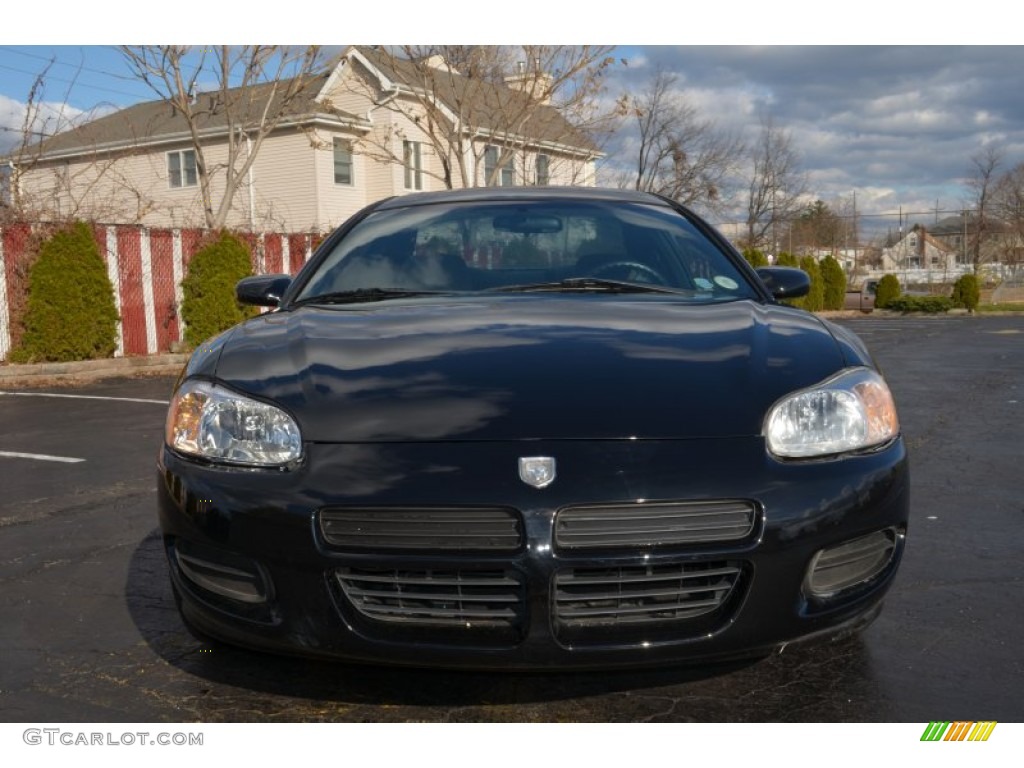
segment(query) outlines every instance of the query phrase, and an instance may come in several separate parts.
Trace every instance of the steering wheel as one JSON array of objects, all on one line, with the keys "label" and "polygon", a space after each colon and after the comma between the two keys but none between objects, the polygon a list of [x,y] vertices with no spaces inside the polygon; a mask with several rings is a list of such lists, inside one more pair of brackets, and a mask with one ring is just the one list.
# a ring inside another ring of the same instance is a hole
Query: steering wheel
[{"label": "steering wheel", "polygon": [[617,270],[624,270],[627,276],[631,272],[639,272],[651,279],[648,281],[660,285],[668,285],[668,282],[661,273],[648,265],[635,261],[622,260],[618,261],[610,262],[591,270],[592,277],[598,277]]}]

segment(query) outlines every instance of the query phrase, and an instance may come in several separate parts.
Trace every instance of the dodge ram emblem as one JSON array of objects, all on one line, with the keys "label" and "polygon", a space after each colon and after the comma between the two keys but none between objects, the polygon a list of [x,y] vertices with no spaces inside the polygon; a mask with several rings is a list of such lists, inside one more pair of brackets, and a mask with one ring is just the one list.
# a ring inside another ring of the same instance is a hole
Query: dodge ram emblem
[{"label": "dodge ram emblem", "polygon": [[519,477],[525,483],[536,488],[543,488],[551,484],[556,479],[556,463],[554,457],[519,457]]}]

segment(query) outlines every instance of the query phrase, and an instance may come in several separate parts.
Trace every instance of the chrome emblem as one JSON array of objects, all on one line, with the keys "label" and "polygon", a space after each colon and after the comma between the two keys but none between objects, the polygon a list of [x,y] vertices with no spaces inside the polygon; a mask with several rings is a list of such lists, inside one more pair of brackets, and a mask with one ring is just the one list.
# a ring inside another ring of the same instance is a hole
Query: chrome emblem
[{"label": "chrome emblem", "polygon": [[519,457],[519,477],[525,483],[536,488],[543,488],[551,484],[556,479],[556,463],[554,457]]}]

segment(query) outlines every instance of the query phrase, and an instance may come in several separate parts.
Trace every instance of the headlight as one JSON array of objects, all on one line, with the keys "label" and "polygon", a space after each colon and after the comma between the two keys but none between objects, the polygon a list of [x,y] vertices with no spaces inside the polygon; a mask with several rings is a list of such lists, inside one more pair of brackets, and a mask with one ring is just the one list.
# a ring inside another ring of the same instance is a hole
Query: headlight
[{"label": "headlight", "polygon": [[856,368],[845,371],[815,387],[788,395],[770,409],[765,421],[764,434],[769,451],[776,456],[788,458],[825,456],[864,449],[883,444],[899,435],[899,425],[893,398],[887,385],[880,375],[867,368]]},{"label": "headlight", "polygon": [[167,445],[182,453],[228,463],[253,466],[280,466],[298,459],[302,452],[302,441],[298,425],[288,414],[276,407],[251,399],[206,381],[189,381],[182,385],[172,400],[166,421],[165,438]]}]

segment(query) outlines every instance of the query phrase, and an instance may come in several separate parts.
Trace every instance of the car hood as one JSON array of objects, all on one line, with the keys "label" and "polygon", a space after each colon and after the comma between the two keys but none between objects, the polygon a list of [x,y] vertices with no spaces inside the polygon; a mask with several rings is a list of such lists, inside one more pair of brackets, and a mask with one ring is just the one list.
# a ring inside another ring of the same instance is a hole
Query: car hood
[{"label": "car hood", "polygon": [[280,404],[295,416],[307,441],[330,442],[570,439],[670,439],[758,435],[767,409],[782,395],[821,381],[845,365],[838,343],[812,314],[751,301],[696,305],[658,297],[552,296],[546,295],[392,301],[369,305],[306,307],[266,314],[241,326],[224,342],[213,376],[242,391]]}]

